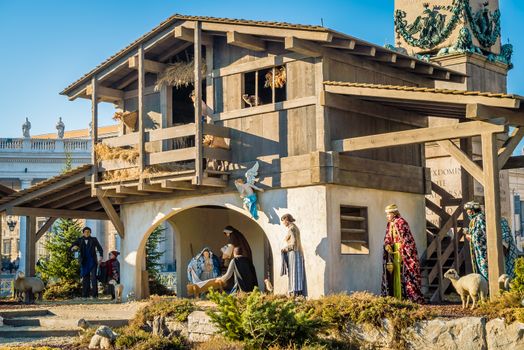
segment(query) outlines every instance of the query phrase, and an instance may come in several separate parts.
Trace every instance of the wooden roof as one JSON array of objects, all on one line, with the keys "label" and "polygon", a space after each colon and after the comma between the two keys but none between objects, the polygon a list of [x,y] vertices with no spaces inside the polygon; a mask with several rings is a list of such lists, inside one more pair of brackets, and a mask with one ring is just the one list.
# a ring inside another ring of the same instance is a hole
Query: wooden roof
[{"label": "wooden roof", "polygon": [[97,219],[101,220],[107,219],[107,215],[97,197],[91,197],[91,189],[90,185],[86,183],[86,177],[91,175],[92,170],[92,166],[88,164],[75,168],[68,172],[48,179],[38,183],[24,190],[12,193],[4,197],[0,198],[0,212],[5,211],[9,214],[30,216]]},{"label": "wooden roof", "polygon": [[506,118],[516,125],[524,125],[524,113],[520,111],[522,96],[512,94],[472,91],[414,87],[346,82],[325,81],[324,86],[325,92],[353,96],[363,100],[377,102],[384,105],[419,113],[425,116],[432,116],[458,118],[485,119]]},{"label": "wooden roof", "polygon": [[8,187],[1,184],[0,185],[0,198],[13,194],[16,191]]},{"label": "wooden roof", "polygon": [[86,74],[64,89],[61,94],[74,98],[78,93],[78,89],[89,83],[91,78],[95,75],[103,75],[106,70],[119,78],[124,78],[116,74],[123,60],[130,58],[135,52],[140,44],[144,45],[145,53],[151,55],[160,62],[166,62],[170,56],[165,57],[165,53],[173,50],[178,45],[186,45],[186,41],[175,39],[173,33],[175,27],[185,24],[190,29],[196,20],[202,22],[202,31],[211,35],[225,36],[229,30],[258,37],[264,40],[283,41],[287,37],[318,43],[322,48],[337,52],[342,52],[365,57],[375,61],[384,62],[398,68],[402,69],[434,79],[460,79],[466,75],[414,57],[402,54],[348,35],[324,27],[280,22],[260,21],[199,16],[190,16],[175,14],[167,19],[120,51],[110,57]]}]

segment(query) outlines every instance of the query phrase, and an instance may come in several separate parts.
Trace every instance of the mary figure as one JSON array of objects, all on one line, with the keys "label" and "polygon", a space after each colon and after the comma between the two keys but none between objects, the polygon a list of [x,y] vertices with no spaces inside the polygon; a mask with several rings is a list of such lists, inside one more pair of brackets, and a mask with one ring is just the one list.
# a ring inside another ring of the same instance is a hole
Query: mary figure
[{"label": "mary figure", "polygon": [[206,246],[201,252],[191,259],[188,265],[188,279],[189,283],[196,283],[210,279],[212,279],[220,276],[220,263],[218,257]]}]

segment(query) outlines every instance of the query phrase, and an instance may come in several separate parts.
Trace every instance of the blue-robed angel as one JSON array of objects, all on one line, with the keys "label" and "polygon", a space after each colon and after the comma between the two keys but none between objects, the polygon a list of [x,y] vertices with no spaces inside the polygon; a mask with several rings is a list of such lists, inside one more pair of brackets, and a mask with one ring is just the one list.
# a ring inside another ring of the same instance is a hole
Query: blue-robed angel
[{"label": "blue-robed angel", "polygon": [[252,217],[256,220],[258,219],[258,200],[257,195],[254,190],[264,192],[264,190],[260,188],[255,185],[256,177],[258,174],[259,165],[258,160],[254,166],[250,169],[245,174],[247,181],[242,178],[235,179],[235,185],[240,194],[240,196],[243,201],[244,206],[250,213]]},{"label": "blue-robed angel", "polygon": [[189,283],[196,283],[207,280],[219,277],[220,275],[220,263],[218,257],[212,252],[210,248],[204,247],[201,252],[191,259],[188,265],[188,279]]}]

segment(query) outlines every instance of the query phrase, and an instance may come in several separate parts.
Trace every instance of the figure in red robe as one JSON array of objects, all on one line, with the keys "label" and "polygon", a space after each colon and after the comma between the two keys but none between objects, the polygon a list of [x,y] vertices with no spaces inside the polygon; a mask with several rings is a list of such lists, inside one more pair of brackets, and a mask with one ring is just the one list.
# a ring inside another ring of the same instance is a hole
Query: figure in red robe
[{"label": "figure in red robe", "polygon": [[399,299],[407,299],[417,303],[423,303],[424,301],[421,289],[421,280],[420,265],[414,238],[406,220],[400,216],[397,206],[393,204],[385,208],[388,220],[386,234],[384,240],[383,265],[382,288],[382,296],[393,296]]}]

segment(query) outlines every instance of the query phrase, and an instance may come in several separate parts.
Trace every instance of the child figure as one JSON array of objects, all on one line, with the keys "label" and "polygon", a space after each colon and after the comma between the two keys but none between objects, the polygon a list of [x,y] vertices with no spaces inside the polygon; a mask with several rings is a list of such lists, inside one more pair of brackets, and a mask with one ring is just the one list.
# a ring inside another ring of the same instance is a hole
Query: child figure
[{"label": "child figure", "polygon": [[[120,253],[117,251],[111,251],[109,254],[109,259],[106,263],[107,279],[109,281],[113,280],[116,281],[116,284],[120,284],[120,265],[117,257]],[[115,284],[109,283],[109,291],[111,295],[111,299],[114,300],[115,298]]]}]

